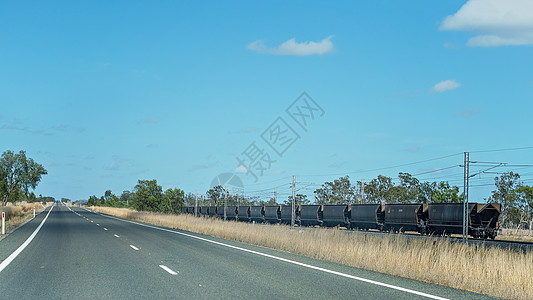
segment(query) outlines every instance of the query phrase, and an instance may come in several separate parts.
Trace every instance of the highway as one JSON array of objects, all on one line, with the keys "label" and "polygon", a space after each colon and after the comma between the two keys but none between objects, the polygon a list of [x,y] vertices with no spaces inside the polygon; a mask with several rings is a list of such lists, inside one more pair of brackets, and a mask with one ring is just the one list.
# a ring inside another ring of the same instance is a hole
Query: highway
[{"label": "highway", "polygon": [[173,230],[122,220],[83,209],[56,206],[48,208],[31,221],[0,240],[0,299],[212,299],[217,298],[230,299],[495,299],[488,296],[312,259],[279,251],[177,230]]}]

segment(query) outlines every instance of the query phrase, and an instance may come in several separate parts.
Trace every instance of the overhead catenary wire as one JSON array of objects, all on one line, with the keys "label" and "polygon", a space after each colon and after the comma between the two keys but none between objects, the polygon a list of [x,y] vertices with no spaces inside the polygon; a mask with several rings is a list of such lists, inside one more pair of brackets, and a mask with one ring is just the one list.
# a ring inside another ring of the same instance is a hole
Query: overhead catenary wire
[{"label": "overhead catenary wire", "polygon": [[528,146],[524,147],[510,148],[498,149],[486,150],[470,151],[470,153],[482,153],[495,152],[512,151],[522,150],[533,149],[533,146]]},{"label": "overhead catenary wire", "polygon": [[439,160],[456,156],[461,155],[463,154],[461,153],[455,153],[457,154],[453,154],[435,158],[418,161],[409,163],[392,166],[373,169],[363,170],[354,171],[341,173],[323,174],[312,174],[308,175],[304,174],[298,176],[308,177],[335,176],[343,175],[358,174],[362,173],[379,171],[391,169],[418,164],[433,161]]},{"label": "overhead catenary wire", "polygon": [[[471,160],[472,173],[478,175],[471,178],[472,182],[472,187],[481,187],[494,185],[494,176],[484,177],[481,174],[504,174],[513,171],[532,168],[533,164],[525,164],[521,163],[517,164],[488,161],[482,160],[477,161]],[[290,196],[290,180],[292,176],[284,176],[284,177],[264,182],[247,185],[247,187],[257,187],[283,181],[287,181],[286,183],[253,190],[246,190],[247,195],[256,197],[263,196],[271,196],[276,188],[278,196]],[[392,169],[420,164],[458,156],[464,153],[456,153],[448,155],[402,164],[371,169],[325,174],[307,174],[297,175],[297,178],[338,176],[358,174]],[[420,182],[426,182],[438,179],[448,179],[444,181],[458,186],[463,180],[462,173],[453,173],[427,177],[417,178]],[[447,167],[421,172],[414,172],[402,171],[406,173],[410,173],[413,177],[422,175],[433,174],[463,166],[461,165],[453,165]],[[470,151],[470,153],[484,153],[533,149],[533,146],[529,147],[524,147],[484,150]],[[306,185],[297,189],[303,191],[311,191],[316,187],[320,187],[324,185],[313,182],[306,182],[302,181],[297,183]],[[496,164],[502,172],[488,172],[488,170],[479,171],[475,171],[476,168],[494,167]],[[533,179],[526,176],[533,174],[529,172],[521,175],[521,182],[531,182]],[[393,183],[401,182],[401,178],[397,177],[389,177]]]}]

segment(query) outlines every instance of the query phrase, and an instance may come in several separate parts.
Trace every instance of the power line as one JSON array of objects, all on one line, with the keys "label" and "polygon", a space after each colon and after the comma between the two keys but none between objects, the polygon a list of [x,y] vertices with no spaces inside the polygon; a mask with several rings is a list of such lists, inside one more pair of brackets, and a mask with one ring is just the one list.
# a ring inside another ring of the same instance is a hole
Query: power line
[{"label": "power line", "polygon": [[[320,177],[358,174],[363,173],[394,169],[428,162],[435,161],[458,156],[464,153],[457,153],[449,155],[428,159],[408,163],[385,167],[347,172],[339,173],[301,175],[298,177]],[[482,161],[470,161],[472,167],[496,167],[497,164],[500,169],[507,169],[512,168],[525,169],[533,167],[533,164],[510,164],[498,162]],[[429,177],[418,179],[422,182],[427,182],[435,179],[448,178],[447,182],[451,183],[460,183],[462,180],[459,173],[453,173],[440,176]],[[270,187],[251,191],[246,191],[247,194],[269,195],[274,189],[290,190],[289,183],[285,183],[274,187]],[[494,185],[494,177],[487,177],[483,178],[475,177],[471,179],[474,183],[471,187],[481,187]],[[485,150],[472,151],[469,153],[481,153],[533,149],[533,146],[529,147],[525,147]],[[247,185],[247,187],[264,186],[273,183],[290,179],[293,176],[285,176],[274,180]],[[417,176],[435,173],[455,168],[462,165],[454,165],[448,167],[412,174],[412,176]],[[298,190],[310,191],[315,187],[320,187],[321,185],[314,182],[298,182],[298,184],[305,184]],[[503,174],[507,172],[487,172],[489,169],[476,173],[476,175],[487,174]],[[394,177],[390,179],[394,182],[399,182],[402,178]],[[533,180],[525,177],[521,182],[528,182]],[[281,191],[277,195],[289,195],[291,194]],[[533,173],[529,172],[521,175],[526,176]]]},{"label": "power line", "polygon": [[533,146],[529,146],[527,147],[510,148],[502,149],[485,150],[471,151],[469,152],[471,153],[482,153],[493,152],[510,151],[520,150],[533,149]]},{"label": "power line", "polygon": [[276,182],[287,179],[291,178],[291,176],[287,176],[274,180],[266,182],[262,182],[248,185],[246,186],[255,186],[271,183]]},{"label": "power line", "polygon": [[363,170],[348,172],[341,173],[323,174],[301,175],[300,176],[308,177],[329,176],[335,176],[344,175],[357,174],[361,173],[378,171],[391,169],[418,164],[433,161],[439,160],[443,159],[460,155],[462,155],[462,153],[455,153],[457,154],[453,154],[445,156],[429,159],[403,164],[387,167],[378,168],[374,169]]},{"label": "power line", "polygon": [[422,172],[423,173],[412,174],[412,176],[417,176],[425,174],[433,173],[438,172],[449,169],[457,167],[459,167],[459,165],[453,165],[453,166],[442,168],[430,171]]},{"label": "power line", "polygon": [[432,180],[444,178],[451,178],[455,177],[463,179],[463,173],[454,173],[450,174],[446,174],[441,176],[430,177],[426,178],[420,178],[419,180],[427,181]]},{"label": "power line", "polygon": [[287,184],[284,184],[276,186],[272,187],[269,187],[264,189],[248,191],[249,190],[245,190],[246,193],[256,193],[267,192],[271,192],[275,189],[277,188],[277,189],[285,187],[287,187]]}]

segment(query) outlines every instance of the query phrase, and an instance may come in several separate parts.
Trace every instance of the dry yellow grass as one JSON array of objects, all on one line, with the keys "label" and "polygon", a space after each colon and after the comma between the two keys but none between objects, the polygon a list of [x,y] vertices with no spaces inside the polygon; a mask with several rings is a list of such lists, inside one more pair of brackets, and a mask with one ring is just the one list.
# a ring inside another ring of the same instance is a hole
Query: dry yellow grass
[{"label": "dry yellow grass", "polygon": [[504,298],[519,299],[533,299],[533,253],[522,253],[494,248],[488,248],[481,246],[452,243],[446,240],[416,239],[408,239],[401,235],[388,235],[372,236],[359,233],[332,229],[302,229],[290,230],[289,226],[251,224],[234,222],[224,222],[218,219],[197,218],[189,215],[168,215],[144,212],[137,212],[130,209],[95,207],[96,211],[132,220],[224,238],[299,254],[309,257],[419,280]]},{"label": "dry yellow grass", "polygon": [[[15,205],[9,203],[4,207],[0,207],[0,211],[5,212],[6,214],[6,231],[5,229],[6,234],[17,227],[21,224],[33,217],[33,211],[34,207],[37,213],[43,210],[43,206],[39,203],[30,203],[22,202]],[[0,230],[0,237],[2,236]]]},{"label": "dry yellow grass", "polygon": [[502,230],[501,234],[497,236],[498,241],[499,240],[509,240],[518,241],[533,242],[533,236],[531,231],[521,229],[517,231],[516,229],[502,229]]}]

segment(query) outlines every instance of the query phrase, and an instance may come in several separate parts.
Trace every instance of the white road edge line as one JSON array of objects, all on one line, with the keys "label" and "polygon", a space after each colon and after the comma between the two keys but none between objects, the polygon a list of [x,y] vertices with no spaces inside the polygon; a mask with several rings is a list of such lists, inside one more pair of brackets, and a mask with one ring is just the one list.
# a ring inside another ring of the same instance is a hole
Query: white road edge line
[{"label": "white road edge line", "polygon": [[167,272],[172,275],[176,275],[179,274],[169,268],[163,265],[159,265],[159,267],[160,267]]},{"label": "white road edge line", "polygon": [[27,247],[37,234],[40,230],[42,226],[43,226],[54,206],[51,206],[50,210],[40,224],[25,242],[18,248],[6,259],[1,263],[0,264],[0,272],[2,272],[19,254]]},{"label": "white road edge line", "polygon": [[211,240],[185,233],[140,223],[102,214],[92,211],[86,209],[86,210],[100,215],[106,217],[150,228],[168,232],[185,236],[211,243],[246,252],[270,258],[292,264],[298,265],[303,267],[320,271],[344,277],[360,281],[409,293],[432,299],[441,300],[449,300],[449,299],[438,296],[425,293],[389,284],[364,278],[351,275],[303,263],[259,252]]},{"label": "white road edge line", "polygon": [[133,245],[129,245],[131,248],[137,251],[140,249],[138,248],[137,247]]}]

